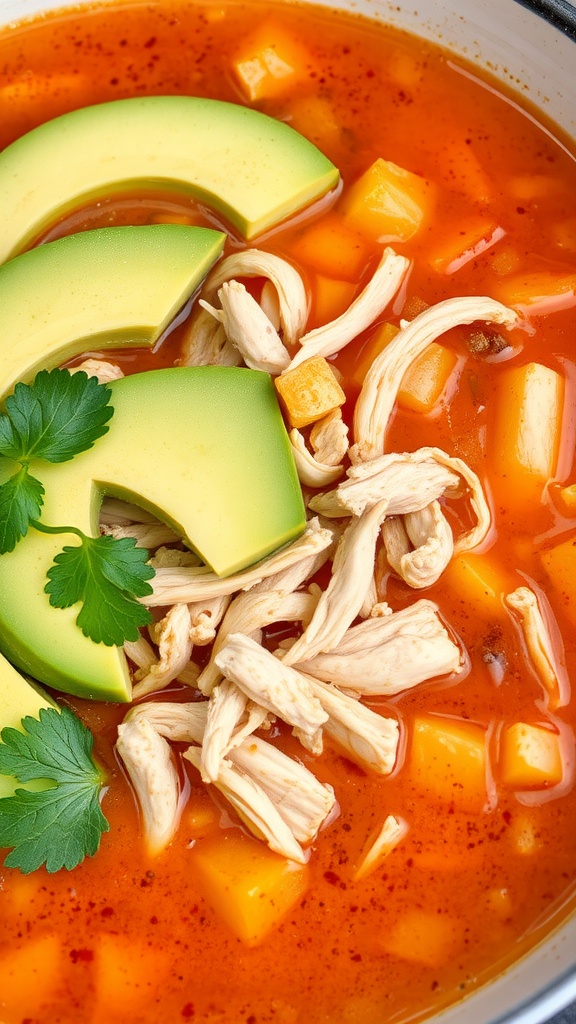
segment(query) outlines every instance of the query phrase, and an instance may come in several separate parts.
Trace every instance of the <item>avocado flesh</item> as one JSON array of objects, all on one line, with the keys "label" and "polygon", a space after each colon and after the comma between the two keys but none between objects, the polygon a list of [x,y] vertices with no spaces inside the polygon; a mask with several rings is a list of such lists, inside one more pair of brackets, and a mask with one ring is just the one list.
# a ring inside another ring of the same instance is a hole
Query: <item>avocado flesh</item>
[{"label": "avocado flesh", "polygon": [[176,314],[196,289],[222,250],[226,236],[212,229],[166,224],[149,226],[105,228],[79,233],[44,245],[20,256],[0,267],[0,398],[5,397],[19,380],[29,381],[38,369],[54,367],[85,351],[110,348],[153,347]]},{"label": "avocado flesh", "polygon": [[[21,728],[21,719],[27,716],[38,718],[41,708],[56,706],[40,689],[24,679],[8,661],[0,653],[0,731],[6,727]],[[14,778],[0,774],[0,799],[13,794],[16,788],[24,788],[37,790],[47,788],[52,784],[37,780],[26,784],[18,783]]]},{"label": "avocado flesh", "polygon": [[[300,535],[305,525],[305,511],[291,450],[270,377],[257,370],[212,366],[158,370],[126,377],[111,384],[113,413],[109,432],[88,451],[68,462],[56,465],[34,462],[29,469],[46,487],[41,522],[54,526],[75,526],[88,535],[98,536],[98,514],[103,494],[119,496],[146,508],[168,523],[221,576],[237,572]],[[118,701],[130,700],[130,685],[123,650],[98,644],[85,637],[75,622],[80,607],[54,609],[44,591],[47,571],[62,546],[77,543],[75,536],[42,534],[31,529],[11,553],[0,556],[0,647],[15,665],[46,684],[79,696]],[[15,466],[4,459],[0,483],[14,472]]]},{"label": "avocado flesh", "polygon": [[339,171],[315,146],[288,125],[249,108],[227,102],[183,96],[158,96],[124,99],[80,109],[61,116],[29,132],[0,153],[0,206],[3,222],[0,240],[0,264],[30,246],[48,227],[76,208],[106,195],[146,188],[174,189],[196,197],[222,215],[246,240],[266,231],[337,185]]}]

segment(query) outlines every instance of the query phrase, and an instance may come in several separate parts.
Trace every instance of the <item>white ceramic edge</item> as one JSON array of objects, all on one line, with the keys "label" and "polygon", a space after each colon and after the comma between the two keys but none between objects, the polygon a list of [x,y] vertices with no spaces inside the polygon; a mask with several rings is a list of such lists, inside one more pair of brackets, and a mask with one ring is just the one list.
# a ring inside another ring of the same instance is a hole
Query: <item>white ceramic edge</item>
[{"label": "white ceramic edge", "polygon": [[[401,0],[397,5],[381,0],[331,0],[331,5],[373,17],[449,47],[454,53],[482,67],[517,92],[520,103],[524,98],[537,107],[568,136],[576,142],[576,42],[515,0],[453,0],[452,6],[445,0]],[[435,1017],[436,1024],[541,1024],[576,999],[576,915],[573,915],[561,928],[492,983],[479,989],[461,1002]],[[66,6],[59,0],[0,0],[0,27],[33,16],[39,12]],[[495,13],[499,21],[498,32],[493,28]]]}]

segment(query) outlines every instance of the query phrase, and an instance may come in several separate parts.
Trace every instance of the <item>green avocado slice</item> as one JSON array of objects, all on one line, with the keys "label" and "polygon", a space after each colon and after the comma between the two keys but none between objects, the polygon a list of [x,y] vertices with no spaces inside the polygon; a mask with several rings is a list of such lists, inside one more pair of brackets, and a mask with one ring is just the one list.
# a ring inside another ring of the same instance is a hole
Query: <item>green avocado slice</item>
[{"label": "green avocado slice", "polygon": [[[290,446],[270,376],[262,372],[234,367],[209,366],[148,371],[111,383],[113,413],[109,432],[90,450],[63,464],[31,463],[30,470],[45,486],[42,522],[50,526],[75,526],[87,535],[98,536],[98,513],[104,493],[134,501],[168,523],[220,576],[235,573],[298,536],[305,527],[305,511]],[[44,590],[52,560],[65,544],[76,542],[73,536],[43,534],[31,529],[11,553],[0,556],[0,648],[15,665],[41,682],[72,694],[97,699],[123,701],[130,699],[130,685],[123,651],[88,640],[76,624],[79,605],[63,610],[52,607]],[[5,458],[0,466],[0,484],[15,471],[15,465]]]},{"label": "green avocado slice", "polygon": [[[23,678],[9,662],[0,653],[0,731],[6,727],[20,728],[22,719],[27,716],[38,718],[40,710],[47,707],[55,707],[54,702],[37,686]],[[37,780],[28,783],[24,786],[13,778],[0,774],[0,798],[13,795],[16,788],[22,788],[38,790],[47,788],[53,784]]]},{"label": "green avocado slice", "polygon": [[79,233],[39,247],[15,258],[0,268],[0,398],[6,397],[18,380],[28,381],[38,369],[54,367],[85,351],[109,348],[153,347],[165,329],[198,286],[222,250],[225,239],[223,233],[209,229],[168,224],[150,226],[105,228]]},{"label": "green avocado slice", "polygon": [[3,221],[0,243],[0,263],[29,247],[48,227],[73,209],[103,196],[143,188],[175,189],[194,196],[221,214],[248,240],[264,232],[336,186],[339,176],[337,168],[311,143],[287,124],[244,106],[210,99],[180,96],[155,96],[118,100],[70,112],[36,128],[0,153],[0,207]]}]

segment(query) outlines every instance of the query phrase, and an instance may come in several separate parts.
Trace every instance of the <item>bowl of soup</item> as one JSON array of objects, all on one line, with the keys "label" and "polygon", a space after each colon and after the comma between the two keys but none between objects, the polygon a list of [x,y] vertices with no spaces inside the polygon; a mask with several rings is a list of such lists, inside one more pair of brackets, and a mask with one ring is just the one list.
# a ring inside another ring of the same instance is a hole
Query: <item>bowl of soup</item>
[{"label": "bowl of soup", "polygon": [[571,4],[458,4],[191,2],[61,4],[44,0],[4,0],[0,14],[0,295],[1,301],[0,546],[0,1020],[4,1024],[177,1024],[382,1024],[433,1019],[444,1024],[544,1021],[576,999],[576,702],[570,684],[576,670],[576,233],[575,10]]}]

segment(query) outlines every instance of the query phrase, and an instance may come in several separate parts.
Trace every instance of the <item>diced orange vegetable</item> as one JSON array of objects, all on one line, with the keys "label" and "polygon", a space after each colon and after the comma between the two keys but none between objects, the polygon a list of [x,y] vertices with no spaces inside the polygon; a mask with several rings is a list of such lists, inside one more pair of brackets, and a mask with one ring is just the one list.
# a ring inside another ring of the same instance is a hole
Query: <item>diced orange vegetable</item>
[{"label": "diced orange vegetable", "polygon": [[499,380],[492,443],[495,471],[505,480],[508,500],[513,504],[523,505],[540,497],[544,485],[555,473],[560,445],[564,395],[564,380],[556,371],[538,363],[531,363],[504,372]]},{"label": "diced orange vegetable", "polygon": [[186,826],[194,840],[218,831],[220,826],[220,812],[206,791],[194,791],[187,803],[185,814]]},{"label": "diced orange vegetable", "polygon": [[375,332],[372,336],[362,348],[358,357],[355,362],[351,377],[352,382],[361,388],[365,377],[373,362],[377,357],[387,346],[398,333],[399,328],[389,323],[384,323]]},{"label": "diced orange vegetable", "polygon": [[403,407],[423,414],[431,412],[446,389],[451,376],[459,360],[455,352],[433,341],[424,352],[412,365],[405,375],[398,391],[398,402]]},{"label": "diced orange vegetable", "polygon": [[299,132],[311,141],[327,155],[336,147],[340,140],[342,132],[342,127],[333,106],[327,98],[314,94],[309,94],[304,96],[291,99],[286,111],[285,119]]},{"label": "diced orange vegetable", "polygon": [[306,76],[310,58],[308,51],[295,36],[286,31],[281,25],[272,19],[258,26],[250,35],[242,37],[242,46],[232,62],[232,70],[246,100],[254,102],[280,95],[292,87]]},{"label": "diced orange vegetable", "polygon": [[391,162],[378,158],[356,182],[352,184],[340,206],[341,211],[348,223],[367,237],[377,242],[394,241],[406,241],[414,236],[430,216],[435,198],[435,188],[429,181]]},{"label": "diced orange vegetable", "polygon": [[472,146],[460,138],[454,139],[444,138],[438,152],[437,174],[439,182],[451,190],[472,198],[475,202],[488,203],[494,198],[494,188],[490,177],[478,158]]},{"label": "diced orange vegetable", "polygon": [[517,722],[505,729],[501,738],[500,759],[500,771],[503,784],[513,789],[540,789],[558,785],[563,778],[563,764],[558,734],[547,728],[522,722]]},{"label": "diced orange vegetable", "polygon": [[449,960],[461,944],[464,924],[446,915],[441,915],[431,910],[414,909],[407,911],[385,936],[382,945],[386,953],[404,960],[432,968],[439,968]]},{"label": "diced orange vegetable", "polygon": [[359,232],[347,225],[337,213],[331,213],[304,229],[294,244],[293,249],[296,258],[300,258],[320,274],[346,281],[356,282],[369,260],[370,252],[366,241]]},{"label": "diced orange vegetable", "polygon": [[275,378],[275,385],[282,405],[292,427],[301,428],[327,415],[344,404],[346,397],[329,364],[323,357],[315,356],[304,361],[293,369]]},{"label": "diced orange vegetable", "polygon": [[576,271],[566,272],[541,271],[513,275],[503,278],[494,291],[494,297],[506,305],[515,308],[525,317],[545,315],[573,307],[576,303]]},{"label": "diced orange vegetable", "polygon": [[439,250],[435,250],[429,260],[432,267],[439,273],[450,275],[455,273],[468,263],[493,246],[505,236],[505,230],[492,220],[483,219],[452,236]]},{"label": "diced orange vegetable", "polygon": [[556,495],[562,511],[569,516],[576,516],[576,484],[572,484],[558,489]]},{"label": "diced orange vegetable", "polygon": [[556,245],[561,249],[576,253],[576,216],[572,216],[561,220],[551,225],[551,236]]},{"label": "diced orange vegetable", "polygon": [[261,843],[236,831],[199,841],[191,853],[195,873],[208,901],[237,938],[251,946],[259,944],[302,897],[309,884],[308,868],[276,855]]},{"label": "diced orange vegetable", "polygon": [[145,1005],[161,984],[169,969],[169,951],[150,946],[147,942],[127,944],[126,938],[116,934],[100,933],[94,953],[94,969],[95,991],[93,1005],[93,1021],[104,1021],[109,1014],[116,1021],[119,1006],[128,1017]]},{"label": "diced orange vegetable", "polygon": [[504,619],[507,613],[503,604],[503,596],[512,589],[508,576],[496,561],[491,558],[490,554],[476,554],[467,552],[453,557],[443,575],[443,580],[462,604],[471,619]]},{"label": "diced orange vegetable", "polygon": [[509,837],[511,841],[514,852],[523,856],[532,856],[542,849],[544,843],[537,824],[535,820],[528,811],[522,811],[514,816],[511,822]]},{"label": "diced orange vegetable", "polygon": [[509,917],[513,908],[513,903],[509,891],[505,888],[492,888],[486,894],[486,907],[501,919],[505,919]]},{"label": "diced orange vegetable", "polygon": [[313,305],[309,319],[309,327],[323,326],[340,316],[350,305],[356,295],[356,286],[350,282],[318,274],[315,281]]},{"label": "diced orange vegetable", "polygon": [[513,248],[505,246],[499,246],[490,256],[490,265],[494,273],[500,277],[505,277],[515,272],[521,264],[521,257],[517,250]]},{"label": "diced orange vegetable", "polygon": [[410,755],[410,768],[413,779],[418,788],[448,803],[454,803],[460,810],[475,811],[481,810],[487,800],[487,759],[485,730],[479,726],[468,722],[434,715],[416,717],[413,727]]},{"label": "diced orange vegetable", "polygon": [[49,934],[34,938],[28,938],[24,947],[7,949],[4,945],[0,957],[0,1012],[3,1017],[14,1019],[33,1018],[40,1014],[42,1004],[49,1000],[60,983],[61,951],[61,944],[56,935]]},{"label": "diced orange vegetable", "polygon": [[386,69],[388,76],[399,85],[405,89],[413,89],[421,82],[423,70],[423,62],[420,54],[412,51],[409,47],[405,48],[396,43],[393,49],[391,49],[388,55]]},{"label": "diced orange vegetable", "polygon": [[576,537],[572,537],[542,552],[541,557],[542,565],[554,589],[564,611],[574,626],[576,626]]}]

